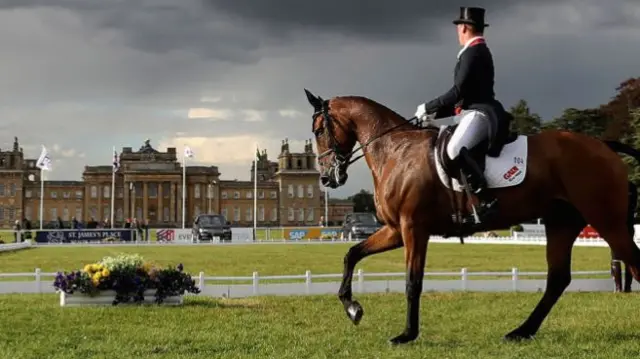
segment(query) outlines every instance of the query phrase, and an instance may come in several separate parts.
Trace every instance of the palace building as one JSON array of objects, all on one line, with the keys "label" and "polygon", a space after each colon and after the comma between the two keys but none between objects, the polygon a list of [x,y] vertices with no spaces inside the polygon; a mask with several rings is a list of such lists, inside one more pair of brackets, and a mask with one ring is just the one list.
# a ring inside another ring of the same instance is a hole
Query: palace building
[{"label": "palace building", "polygon": [[[257,153],[257,167],[252,160],[250,181],[223,180],[217,166],[186,165],[186,226],[190,227],[195,216],[202,213],[215,213],[224,215],[234,226],[251,226],[256,214],[258,226],[300,226],[317,225],[324,214],[324,194],[319,187],[319,173],[316,168],[316,156],[311,141],[306,142],[303,152],[290,152],[288,141],[284,139],[276,163],[269,160],[266,151]],[[183,168],[176,148],[170,147],[163,152],[153,148],[148,139],[136,152],[130,147],[123,147],[120,156],[120,167],[115,176],[115,221],[119,226],[128,218],[146,219],[151,227],[169,227],[180,226],[182,221],[182,192]],[[100,222],[110,218],[111,202],[112,164],[85,167],[81,181],[44,181],[43,220],[48,223],[58,219],[67,222],[74,218],[85,223],[91,219]],[[34,227],[38,227],[40,204],[40,171],[36,166],[36,159],[26,159],[16,137],[12,149],[0,152],[0,225],[5,228],[11,227],[16,220],[23,218],[29,219]],[[254,201],[254,171],[258,171],[257,192],[257,213],[253,213]],[[343,203],[339,203],[342,211],[348,210]]]}]

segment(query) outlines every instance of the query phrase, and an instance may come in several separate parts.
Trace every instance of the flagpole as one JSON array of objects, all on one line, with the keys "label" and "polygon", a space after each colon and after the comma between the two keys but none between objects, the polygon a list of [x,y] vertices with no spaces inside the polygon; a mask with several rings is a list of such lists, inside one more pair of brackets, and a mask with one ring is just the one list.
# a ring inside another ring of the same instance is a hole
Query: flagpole
[{"label": "flagpole", "polygon": [[42,169],[40,169],[41,173],[40,178],[41,181],[40,186],[40,210],[39,208],[40,213],[39,218],[40,216],[40,230],[44,229],[43,228],[43,222],[44,208],[43,204],[44,196],[44,177],[45,171]]},{"label": "flagpole", "polygon": [[328,187],[326,187],[324,192],[325,196],[325,204],[324,213],[325,223],[325,227],[328,227]]},{"label": "flagpole", "polygon": [[[112,173],[111,194],[111,203],[110,218],[111,228],[114,228],[114,217],[115,195],[115,180],[116,170],[115,163],[113,164]],[[113,150],[113,155],[115,158],[116,154],[116,150],[114,145]]]},{"label": "flagpole", "polygon": [[254,162],[254,194],[253,217],[253,227],[254,241],[256,240],[257,228],[257,197],[258,199],[257,192],[257,181],[258,175],[257,177],[258,167],[258,156],[259,152],[258,145],[257,143],[255,144],[256,152]]},{"label": "flagpole", "polygon": [[186,201],[186,154],[184,150],[183,151],[183,165],[182,186],[182,226],[183,230],[185,228],[185,224],[186,208],[185,209]]}]

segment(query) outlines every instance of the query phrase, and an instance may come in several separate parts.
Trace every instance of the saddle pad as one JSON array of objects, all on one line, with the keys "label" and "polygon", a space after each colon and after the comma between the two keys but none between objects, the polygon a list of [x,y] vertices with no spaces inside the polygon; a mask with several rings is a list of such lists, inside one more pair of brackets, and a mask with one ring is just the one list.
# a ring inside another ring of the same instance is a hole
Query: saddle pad
[{"label": "saddle pad", "polygon": [[[504,146],[498,158],[486,156],[486,161],[484,174],[487,182],[488,188],[503,188],[515,186],[521,184],[526,177],[528,149],[528,141],[527,136],[520,135],[516,140]],[[443,168],[438,156],[434,156],[438,176],[445,187],[449,188],[449,178]],[[462,192],[463,188],[457,179],[452,179],[452,183],[455,191]]]}]

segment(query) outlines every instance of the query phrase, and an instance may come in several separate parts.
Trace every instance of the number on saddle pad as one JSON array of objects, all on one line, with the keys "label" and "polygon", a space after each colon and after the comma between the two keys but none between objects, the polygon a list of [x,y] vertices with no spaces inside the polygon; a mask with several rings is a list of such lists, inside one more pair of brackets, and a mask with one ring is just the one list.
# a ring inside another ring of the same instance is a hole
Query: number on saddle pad
[{"label": "number on saddle pad", "polygon": [[[497,158],[486,156],[485,170],[484,172],[488,188],[503,188],[515,186],[522,183],[526,177],[528,149],[528,136],[520,135],[516,140],[505,145]],[[434,156],[438,175],[441,181],[445,187],[449,188],[449,178],[440,162],[438,156]],[[463,188],[462,184],[456,179],[451,179],[455,191],[462,192]]]}]

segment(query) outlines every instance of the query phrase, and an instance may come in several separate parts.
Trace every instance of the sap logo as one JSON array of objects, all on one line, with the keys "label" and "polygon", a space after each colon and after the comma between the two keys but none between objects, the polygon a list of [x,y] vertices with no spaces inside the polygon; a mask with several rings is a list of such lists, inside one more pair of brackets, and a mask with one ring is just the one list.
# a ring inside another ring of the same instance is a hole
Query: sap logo
[{"label": "sap logo", "polygon": [[503,178],[508,181],[510,182],[512,181],[518,176],[522,173],[520,169],[516,166],[513,166],[513,167],[503,174]]},{"label": "sap logo", "polygon": [[305,230],[291,230],[289,234],[290,239],[293,240],[298,240],[302,239],[306,237],[307,231]]}]

